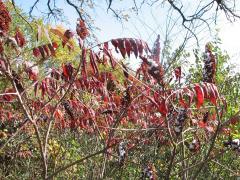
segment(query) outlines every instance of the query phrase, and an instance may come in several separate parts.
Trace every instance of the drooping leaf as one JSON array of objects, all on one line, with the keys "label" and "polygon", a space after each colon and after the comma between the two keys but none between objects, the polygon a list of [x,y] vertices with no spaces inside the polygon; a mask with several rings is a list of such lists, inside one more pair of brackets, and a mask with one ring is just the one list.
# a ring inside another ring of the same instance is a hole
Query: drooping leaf
[{"label": "drooping leaf", "polygon": [[204,94],[203,90],[200,86],[199,84],[195,84],[194,87],[194,89],[196,93],[196,107],[199,108],[203,105],[204,101]]},{"label": "drooping leaf", "polygon": [[71,63],[66,63],[68,64],[62,64],[63,75],[67,80],[71,80],[72,79],[73,71],[73,67]]},{"label": "drooping leaf", "polygon": [[82,58],[81,56],[82,60],[82,73],[81,73],[83,77],[84,75],[85,79],[87,75],[86,68],[87,64],[86,59],[86,48],[83,48],[82,51]]},{"label": "drooping leaf", "polygon": [[62,44],[64,48],[67,43],[68,47],[70,47],[71,50],[74,46],[72,42],[71,42],[69,37],[72,37],[73,35],[73,34],[70,30],[66,30],[64,33],[59,29],[57,28],[53,29],[55,28],[51,28],[50,31],[51,32],[59,37],[62,41]]},{"label": "drooping leaf", "polygon": [[168,113],[168,109],[166,104],[166,100],[164,99],[163,99],[158,103],[159,107],[158,109],[160,113],[164,116]]},{"label": "drooping leaf", "polygon": [[143,48],[143,44],[141,40],[137,39],[136,38],[136,42],[138,50],[140,56],[142,56],[144,47]]},{"label": "drooping leaf", "polygon": [[131,44],[132,48],[133,51],[136,58],[138,57],[138,47],[136,41],[134,39],[130,38],[129,40]]},{"label": "drooping leaf", "polygon": [[41,46],[38,47],[38,48],[41,55],[44,60],[46,57],[46,55],[43,47]]},{"label": "drooping leaf", "polygon": [[126,54],[125,43],[124,39],[117,39],[118,43],[118,47],[123,58],[125,59]]},{"label": "drooping leaf", "polygon": [[48,48],[48,44],[47,46],[46,44],[42,46],[47,57],[51,55]]},{"label": "drooping leaf", "polygon": [[44,79],[41,83],[39,88],[40,88],[42,95],[42,97],[43,99],[47,91],[47,84],[45,80]]},{"label": "drooping leaf", "polygon": [[93,71],[94,74],[97,75],[99,74],[99,72],[98,68],[96,64],[96,58],[95,54],[91,49],[90,52],[90,63],[92,67]]},{"label": "drooping leaf", "polygon": [[53,44],[49,44],[47,45],[50,51],[52,56],[56,56],[55,49],[52,45]]},{"label": "drooping leaf", "polygon": [[130,54],[132,50],[132,47],[129,39],[127,38],[126,37],[125,42],[126,52],[128,56],[129,58],[130,56]]},{"label": "drooping leaf", "polygon": [[30,80],[36,81],[38,76],[39,72],[38,66],[32,62],[28,61],[24,63],[25,71],[28,75]]},{"label": "drooping leaf", "polygon": [[211,102],[215,105],[217,105],[217,100],[219,97],[218,89],[217,88],[214,84],[210,83],[208,83],[208,85],[210,89],[210,97],[209,97]]},{"label": "drooping leaf", "polygon": [[115,47],[115,50],[118,54],[118,40],[114,39],[112,39],[111,42],[114,47]]},{"label": "drooping leaf", "polygon": [[181,74],[182,74],[181,70],[181,66],[180,66],[174,69],[174,71],[176,80],[180,81],[179,82],[180,84]]},{"label": "drooping leaf", "polygon": [[16,30],[15,37],[15,39],[19,47],[21,47],[21,48],[25,45],[26,41],[23,34],[22,33],[19,29],[18,27]]},{"label": "drooping leaf", "polygon": [[[70,39],[74,36],[74,33],[70,30],[69,29],[65,31],[64,34],[64,38],[62,42],[63,47],[67,44]],[[71,47],[71,46],[70,45],[70,47]]]}]

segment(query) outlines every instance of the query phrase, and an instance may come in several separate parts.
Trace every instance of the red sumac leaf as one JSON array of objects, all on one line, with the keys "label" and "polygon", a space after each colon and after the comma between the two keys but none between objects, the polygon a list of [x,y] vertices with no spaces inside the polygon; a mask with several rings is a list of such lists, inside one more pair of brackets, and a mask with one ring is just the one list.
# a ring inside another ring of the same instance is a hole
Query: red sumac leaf
[{"label": "red sumac leaf", "polygon": [[131,44],[132,48],[133,51],[136,58],[138,57],[138,47],[136,41],[134,39],[130,38],[129,40]]},{"label": "red sumac leaf", "polygon": [[33,54],[36,58],[37,57],[40,55],[40,51],[39,48],[33,48]]},{"label": "red sumac leaf", "polygon": [[42,97],[43,99],[47,90],[47,85],[45,80],[43,80],[39,88],[41,89]]},{"label": "red sumac leaf", "polygon": [[138,50],[140,56],[142,56],[143,52],[143,48],[144,48],[141,40],[136,39],[136,42]]},{"label": "red sumac leaf", "polygon": [[49,55],[50,57],[50,53],[47,45],[46,44],[42,46],[44,50],[44,51],[48,57]]},{"label": "red sumac leaf", "polygon": [[16,96],[17,95],[11,94],[7,94],[10,93],[15,93],[17,92],[13,89],[7,89],[7,91],[6,89],[4,93],[7,93],[3,95],[3,99],[6,101],[8,101],[8,102],[13,100]]},{"label": "red sumac leaf", "polygon": [[64,115],[64,114],[61,110],[57,109],[54,113],[54,117],[56,120],[60,120],[61,126],[63,128],[65,128],[66,124],[65,126]]},{"label": "red sumac leaf", "polygon": [[96,62],[96,58],[95,54],[91,49],[90,51],[90,63],[94,72],[95,75],[98,75],[99,73],[98,66],[97,68]]},{"label": "red sumac leaf", "polygon": [[168,109],[166,104],[166,100],[165,99],[161,99],[163,100],[159,103],[159,112],[164,116],[168,113]]},{"label": "red sumac leaf", "polygon": [[179,94],[179,102],[182,107],[187,108],[189,106],[185,101],[183,97],[182,90]]},{"label": "red sumac leaf", "polygon": [[34,63],[30,61],[26,61],[24,64],[25,70],[28,75],[29,75],[29,79],[35,81],[37,80],[37,77],[39,73],[39,70],[37,65],[34,65]]},{"label": "red sumac leaf", "polygon": [[49,44],[47,45],[50,51],[52,56],[55,56],[56,55],[55,50],[52,44]]},{"label": "red sumac leaf", "polygon": [[38,47],[38,48],[41,55],[44,60],[46,58],[44,48],[41,46]]},{"label": "red sumac leaf", "polygon": [[74,33],[70,30],[66,30],[64,33],[64,37],[62,43],[63,48],[67,43],[74,35]]},{"label": "red sumac leaf", "polygon": [[86,59],[86,50],[84,47],[82,50],[82,72],[81,73],[83,77],[84,75],[85,79],[87,74],[86,69],[87,64]]},{"label": "red sumac leaf", "polygon": [[201,86],[203,90],[204,94],[204,98],[209,99],[209,92],[207,83],[204,82]]},{"label": "red sumac leaf", "polygon": [[118,47],[122,56],[123,56],[124,59],[126,55],[125,43],[125,40],[123,39],[119,39],[117,40],[118,42]]},{"label": "red sumac leaf", "polygon": [[108,50],[107,52],[108,58],[109,56],[110,63],[113,69],[115,68],[116,64],[115,60],[111,53],[112,52]]},{"label": "red sumac leaf", "polygon": [[37,81],[34,85],[34,93],[36,97],[38,87],[38,83]]},{"label": "red sumac leaf", "polygon": [[181,66],[180,66],[174,69],[174,71],[176,80],[178,80],[180,84],[181,74]]},{"label": "red sumac leaf", "polygon": [[189,96],[189,106],[190,106],[193,100],[194,94],[190,89],[186,88],[183,89],[183,90],[186,95]]},{"label": "red sumac leaf", "polygon": [[52,43],[53,48],[57,49],[58,48],[58,44],[55,42]]},{"label": "red sumac leaf", "polygon": [[200,84],[195,84],[194,89],[196,93],[196,98],[197,102],[196,103],[196,107],[199,108],[203,105],[204,101],[204,94],[202,88],[198,85]]},{"label": "red sumac leaf", "polygon": [[108,42],[104,42],[103,47],[103,51],[106,50],[108,50],[109,49],[108,44]]},{"label": "red sumac leaf", "polygon": [[125,39],[125,43],[126,51],[129,58],[130,56],[130,54],[132,50],[132,47],[130,42],[128,38]]},{"label": "red sumac leaf", "polygon": [[25,44],[26,42],[24,37],[22,33],[19,29],[20,28],[17,28],[15,36],[15,39],[18,45],[18,46],[22,48]]},{"label": "red sumac leaf", "polygon": [[147,43],[141,40],[141,41],[143,45],[143,47],[146,53],[151,52],[151,51]]},{"label": "red sumac leaf", "polygon": [[66,63],[68,64],[63,64],[62,67],[63,71],[63,75],[67,80],[68,78],[68,80],[72,78],[73,71],[73,67],[71,63]]},{"label": "red sumac leaf", "polygon": [[118,45],[118,40],[114,39],[112,39],[111,42],[114,47],[115,47],[115,50],[118,54],[118,49],[117,51]]},{"label": "red sumac leaf", "polygon": [[209,83],[210,91],[210,97],[209,97],[211,102],[215,105],[217,105],[217,100],[219,96],[218,90],[216,86],[214,85],[215,84]]}]

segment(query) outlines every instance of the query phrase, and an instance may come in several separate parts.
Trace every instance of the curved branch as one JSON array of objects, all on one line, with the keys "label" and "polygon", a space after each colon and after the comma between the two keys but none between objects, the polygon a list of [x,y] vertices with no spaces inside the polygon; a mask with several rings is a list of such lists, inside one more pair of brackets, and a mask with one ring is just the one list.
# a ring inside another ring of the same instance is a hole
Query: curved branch
[{"label": "curved branch", "polygon": [[[81,13],[76,5],[77,4],[72,3],[70,0],[66,0],[67,3],[75,9],[79,16],[81,20],[84,20]],[[83,1],[82,2],[83,4]]]}]

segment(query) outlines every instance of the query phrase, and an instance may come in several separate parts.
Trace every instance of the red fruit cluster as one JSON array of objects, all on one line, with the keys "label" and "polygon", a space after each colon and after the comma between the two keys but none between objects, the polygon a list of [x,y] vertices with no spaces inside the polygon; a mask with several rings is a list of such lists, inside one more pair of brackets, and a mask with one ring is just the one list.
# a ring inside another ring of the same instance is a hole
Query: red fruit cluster
[{"label": "red fruit cluster", "polygon": [[16,30],[16,32],[15,37],[14,37],[19,47],[21,47],[21,48],[25,45],[26,41],[22,33],[19,29],[18,27]]},{"label": "red fruit cluster", "polygon": [[216,69],[216,60],[214,55],[213,54],[211,49],[210,44],[207,44],[205,48],[204,66],[203,71],[203,81],[206,82],[211,83],[215,83]]},{"label": "red fruit cluster", "polygon": [[8,32],[9,30],[10,25],[11,21],[11,17],[6,7],[2,1],[0,0],[0,35],[4,35],[3,34]]},{"label": "red fruit cluster", "polygon": [[174,128],[175,133],[178,135],[182,132],[185,120],[187,119],[187,110],[185,109],[181,109],[180,112],[179,112],[177,117],[175,121]]},{"label": "red fruit cluster", "polygon": [[84,21],[83,20],[79,20],[79,22],[77,24],[76,31],[78,35],[79,35],[82,40],[86,39],[86,38],[89,34],[89,32],[86,26]]}]

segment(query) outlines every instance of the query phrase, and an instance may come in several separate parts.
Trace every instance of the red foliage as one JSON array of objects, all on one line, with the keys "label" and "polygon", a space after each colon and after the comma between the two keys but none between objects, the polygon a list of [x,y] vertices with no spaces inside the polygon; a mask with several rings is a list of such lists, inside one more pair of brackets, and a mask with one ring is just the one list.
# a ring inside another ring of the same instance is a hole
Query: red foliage
[{"label": "red foliage", "polygon": [[[216,66],[214,56],[209,48],[205,49],[209,59],[205,59],[203,83],[192,84],[185,86],[179,83],[170,84],[166,76],[164,67],[160,62],[160,36],[158,36],[151,52],[147,43],[140,39],[128,38],[123,38],[113,39],[99,45],[99,50],[88,48],[84,42],[89,33],[84,21],[80,20],[77,25],[76,33],[82,38],[79,42],[81,52],[79,64],[76,68],[74,63],[64,63],[59,69],[52,67],[49,75],[41,79],[38,76],[38,71],[26,63],[24,71],[28,74],[31,85],[36,96],[32,99],[28,96],[23,96],[24,93],[29,93],[23,87],[28,84],[24,82],[21,74],[14,71],[9,72],[9,76],[13,78],[13,84],[16,85],[16,89],[8,88],[3,93],[15,92],[17,89],[26,101],[32,106],[31,113],[41,119],[40,114],[48,118],[52,116],[55,121],[56,128],[64,129],[69,128],[76,131],[80,130],[90,134],[104,134],[102,138],[106,141],[106,145],[112,145],[117,144],[122,141],[124,137],[119,137],[114,134],[115,130],[119,126],[126,128],[137,128],[141,130],[146,130],[151,133],[134,132],[125,137],[129,144],[118,149],[126,151],[128,146],[132,151],[138,144],[151,145],[156,138],[161,144],[168,145],[172,143],[170,139],[178,140],[180,134],[190,127],[197,127],[192,142],[185,142],[185,144],[190,151],[195,153],[199,151],[201,147],[200,141],[207,141],[207,135],[205,139],[200,139],[196,135],[200,128],[204,128],[204,132],[208,135],[216,131],[216,126],[214,113],[204,110],[203,106],[210,102],[217,107],[220,97],[215,81]],[[132,53],[137,58],[142,59],[142,64],[135,74],[125,65],[119,62],[114,56],[111,45],[124,58],[130,58]],[[45,59],[54,56],[58,47],[57,43],[54,42],[33,48],[33,56]],[[68,44],[69,40],[74,37],[74,32],[66,30],[62,38],[60,37],[64,46]],[[18,46],[23,47],[25,43],[25,39],[21,32],[17,30],[15,37]],[[175,78],[180,82],[182,71],[181,66],[174,69]],[[1,100],[11,101],[17,96],[14,94],[4,94]],[[153,165],[147,165],[144,171],[153,178]],[[0,68],[1,72],[7,69],[4,60],[0,58]],[[11,112],[6,105],[0,109],[0,113]],[[8,30],[1,21],[0,28],[4,27],[6,33]],[[124,152],[121,162],[122,164],[126,157]],[[236,118],[230,120],[233,125]],[[3,15],[1,10],[0,17],[0,22]],[[60,33],[56,29],[51,32]],[[42,98],[37,98],[39,93]],[[3,5],[0,1],[0,9]],[[106,67],[102,69],[102,64]],[[13,117],[17,115],[9,114]],[[194,105],[193,98],[196,102]],[[170,133],[172,137],[168,137]]]},{"label": "red foliage", "polygon": [[54,43],[44,44],[44,45],[33,48],[33,54],[35,57],[39,57],[41,54],[41,58],[45,59],[51,56],[55,56],[55,52],[58,46],[56,42],[52,42]]},{"label": "red foliage", "polygon": [[82,40],[86,39],[87,36],[89,36],[89,32],[86,26],[84,21],[82,20],[78,20],[77,26],[76,29],[77,34],[79,35]]},{"label": "red foliage", "polygon": [[11,21],[11,17],[6,7],[2,1],[3,0],[0,0],[0,36],[5,35],[3,34],[8,33],[10,26]]},{"label": "red foliage", "polygon": [[197,108],[199,108],[203,105],[204,101],[204,93],[202,88],[197,84],[194,86],[194,89],[196,93],[196,104]]},{"label": "red foliage", "polygon": [[19,29],[18,27],[16,30],[15,37],[15,39],[18,45],[18,46],[22,48],[25,44],[26,42],[24,36],[20,30]]}]

